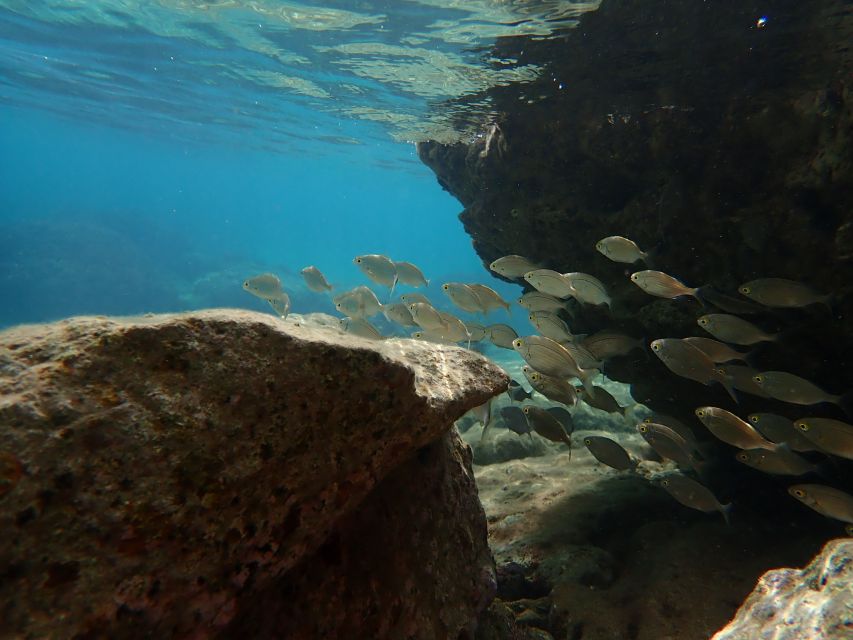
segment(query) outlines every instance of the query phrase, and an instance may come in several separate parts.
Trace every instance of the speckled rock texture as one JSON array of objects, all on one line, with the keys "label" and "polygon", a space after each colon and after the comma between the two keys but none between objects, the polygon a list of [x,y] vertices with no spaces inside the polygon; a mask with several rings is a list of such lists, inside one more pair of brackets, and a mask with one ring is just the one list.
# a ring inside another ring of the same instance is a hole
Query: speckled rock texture
[{"label": "speckled rock texture", "polygon": [[730,624],[713,636],[713,640],[839,640],[853,638],[853,538],[843,538],[830,541],[806,568],[801,570],[785,568],[771,571],[762,576],[753,592],[744,603]]},{"label": "speckled rock texture", "polygon": [[[48,325],[23,326],[0,333],[0,578],[0,636],[22,638],[226,637],[229,627],[270,590],[282,591],[288,572],[305,560],[305,573],[329,559],[349,557],[339,544],[359,529],[357,506],[392,472],[398,484],[415,482],[418,492],[406,493],[389,486],[368,508],[383,512],[388,528],[414,526],[427,514],[436,521],[451,520],[458,528],[439,530],[469,548],[449,562],[427,554],[446,548],[449,540],[419,540],[422,570],[437,577],[432,583],[420,583],[417,605],[394,593],[409,614],[442,621],[450,637],[467,625],[487,603],[493,584],[484,549],[483,526],[460,450],[445,435],[455,419],[506,386],[506,376],[485,359],[463,349],[407,340],[370,341],[257,313],[232,310],[126,319],[76,318]],[[432,497],[452,493],[464,516],[457,520]],[[365,611],[343,611],[356,638],[362,621],[376,622]],[[399,475],[419,464],[420,455],[435,461],[416,480]],[[412,538],[387,539],[389,558]],[[396,523],[395,512],[410,520]]]}]

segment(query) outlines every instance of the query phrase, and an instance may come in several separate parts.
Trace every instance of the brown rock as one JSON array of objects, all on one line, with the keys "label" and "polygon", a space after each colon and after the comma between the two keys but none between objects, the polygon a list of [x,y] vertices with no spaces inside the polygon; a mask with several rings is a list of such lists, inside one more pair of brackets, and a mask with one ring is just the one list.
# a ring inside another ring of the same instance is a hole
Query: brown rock
[{"label": "brown rock", "polygon": [[839,640],[853,638],[853,538],[831,540],[808,566],[801,570],[786,568],[769,571],[760,578],[755,589],[743,604],[731,622],[723,629],[713,636],[713,640]]},{"label": "brown rock", "polygon": [[[0,540],[0,613],[5,633],[15,636],[64,638],[98,633],[114,637],[211,637],[220,634],[250,602],[303,559],[313,553],[379,482],[421,448],[442,437],[454,419],[506,386],[506,377],[486,360],[466,350],[406,340],[368,341],[329,329],[302,326],[252,312],[219,310],[131,319],[77,318],[53,324],[18,327],[0,334]],[[471,584],[471,576],[456,565],[461,584]],[[424,595],[425,602],[443,612],[442,605]],[[474,552],[474,569],[479,575],[481,558]]]}]

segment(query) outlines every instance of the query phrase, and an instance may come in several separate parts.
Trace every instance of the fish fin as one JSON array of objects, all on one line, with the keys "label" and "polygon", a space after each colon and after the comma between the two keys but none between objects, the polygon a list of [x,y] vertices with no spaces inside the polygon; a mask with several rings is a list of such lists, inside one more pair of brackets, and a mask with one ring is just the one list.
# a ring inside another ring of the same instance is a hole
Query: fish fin
[{"label": "fish fin", "polygon": [[579,369],[584,389],[590,397],[594,397],[595,392],[592,380],[599,372],[597,369]]},{"label": "fish fin", "polygon": [[725,521],[726,525],[731,526],[730,518],[730,514],[733,507],[732,503],[728,503],[724,505],[720,505],[720,511]]},{"label": "fish fin", "polygon": [[837,404],[845,414],[849,418],[853,418],[853,391],[850,391],[839,396],[835,404]]},{"label": "fish fin", "polygon": [[398,279],[397,275],[395,275],[394,280],[390,289],[389,296],[389,302],[390,302],[393,296],[396,286]]},{"label": "fish fin", "polygon": [[739,405],[739,399],[735,389],[732,383],[732,380],[730,376],[721,376],[717,381],[723,386],[735,403]]},{"label": "fish fin", "polygon": [[701,287],[697,287],[690,290],[687,295],[692,296],[696,300],[697,300],[702,308],[704,309],[708,308],[703,298],[701,297],[700,292]]}]

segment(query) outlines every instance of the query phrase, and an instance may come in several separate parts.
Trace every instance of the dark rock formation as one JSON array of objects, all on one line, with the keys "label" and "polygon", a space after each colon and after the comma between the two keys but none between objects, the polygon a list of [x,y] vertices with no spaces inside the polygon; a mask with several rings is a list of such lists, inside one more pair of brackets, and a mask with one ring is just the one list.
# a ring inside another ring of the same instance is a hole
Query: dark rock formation
[{"label": "dark rock formation", "polygon": [[[613,310],[584,306],[569,323],[574,332],[587,333],[610,327],[644,339],[706,335],[696,324],[697,316],[722,309],[689,299],[667,300],[651,297],[630,282],[628,274],[645,266],[613,263],[595,251],[595,242],[609,235],[625,235],[654,252],[654,266],[694,286],[704,286],[708,301],[714,290],[744,301],[736,287],[760,276],[790,278],[834,294],[831,311],[825,306],[762,312],[748,319],[782,337],[752,350],[756,369],[791,371],[838,395],[853,390],[853,335],[848,318],[853,314],[853,83],[853,11],[842,0],[802,3],[773,0],[760,6],[768,21],[759,29],[754,6],[737,2],[707,3],[672,0],[653,6],[621,0],[604,0],[599,10],[582,15],[578,26],[551,38],[499,40],[493,55],[544,68],[537,82],[494,88],[470,99],[470,104],[488,103],[497,116],[482,138],[469,144],[420,143],[419,156],[465,207],[460,217],[485,265],[504,254],[519,253],[561,272],[583,271],[601,278],[613,296]],[[742,393],[737,406],[718,385],[706,386],[673,375],[650,351],[634,353],[607,363],[606,375],[631,384],[634,398],[655,410],[677,416],[717,449],[708,450],[723,473],[709,473],[709,483],[724,501],[734,499],[782,520],[791,514],[790,497],[765,475],[734,463],[734,450],[713,440],[692,414],[696,406],[717,405],[742,415],[767,410],[794,419],[809,415],[844,418],[841,408],[827,404],[803,407]],[[853,469],[841,460],[828,482],[853,490]]]},{"label": "dark rock formation", "polygon": [[753,592],[740,609],[732,622],[714,636],[714,640],[840,640],[853,638],[853,538],[830,541],[805,569],[780,569],[771,571],[762,576]]},{"label": "dark rock formation", "polygon": [[[232,625],[261,627],[281,611],[256,608],[283,593],[303,603],[327,595],[326,619],[310,621],[331,628],[346,623],[352,637],[370,637],[373,630],[414,621],[424,624],[424,637],[455,637],[487,605],[494,587],[482,520],[470,477],[470,462],[454,437],[442,437],[457,417],[505,387],[507,377],[485,359],[461,349],[405,340],[376,342],[250,312],[224,310],[136,319],[77,318],[54,324],[18,327],[0,334],[0,586],[2,633],[18,637],[223,637]],[[366,534],[376,534],[363,558],[354,548]],[[374,576],[389,581],[371,592]],[[372,557],[373,575],[363,572]],[[306,630],[304,618],[292,630]],[[295,596],[290,586],[304,585]]]}]

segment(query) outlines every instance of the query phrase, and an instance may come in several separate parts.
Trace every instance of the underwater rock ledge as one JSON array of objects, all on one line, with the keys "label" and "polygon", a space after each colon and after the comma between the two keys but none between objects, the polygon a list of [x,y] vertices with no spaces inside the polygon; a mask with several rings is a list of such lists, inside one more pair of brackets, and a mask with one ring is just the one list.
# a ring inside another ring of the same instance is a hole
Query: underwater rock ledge
[{"label": "underwater rock ledge", "polygon": [[[230,637],[229,625],[245,626],[245,610],[250,612],[258,629],[285,607],[301,601],[300,616],[312,616],[307,600],[324,598],[323,583],[336,593],[336,621],[345,621],[350,635],[396,623],[429,620],[422,633],[457,635],[487,606],[494,589],[493,567],[486,544],[485,521],[471,477],[470,455],[449,431],[454,419],[506,387],[506,375],[485,359],[464,349],[406,340],[369,341],[333,330],[283,322],[268,315],[236,310],[209,311],[123,319],[82,317],[44,325],[21,326],[0,333],[0,524],[5,533],[0,542],[0,595],[5,631],[15,637]],[[334,569],[346,558],[354,571],[386,561],[381,574],[399,576],[416,564],[423,579],[414,585],[398,583],[386,602],[365,596],[351,601],[368,609],[351,610],[343,593],[363,594],[371,578]],[[288,573],[296,567],[294,582],[328,571],[329,579],[292,593]],[[419,528],[419,537],[399,532]]]}]

